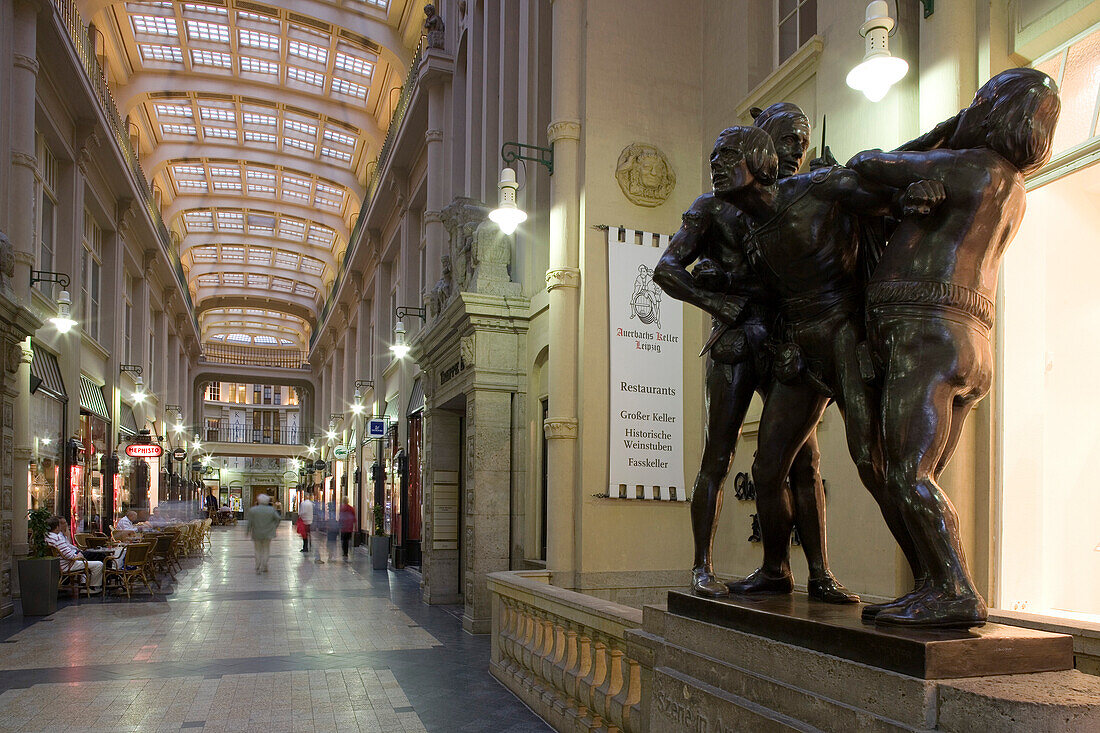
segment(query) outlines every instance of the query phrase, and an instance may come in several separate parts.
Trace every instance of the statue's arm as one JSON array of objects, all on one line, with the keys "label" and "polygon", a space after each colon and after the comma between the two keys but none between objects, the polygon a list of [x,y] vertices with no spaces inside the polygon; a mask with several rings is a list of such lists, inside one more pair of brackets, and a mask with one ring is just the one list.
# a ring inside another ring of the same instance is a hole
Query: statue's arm
[{"label": "statue's arm", "polygon": [[896,200],[897,188],[871,180],[864,179],[850,168],[839,167],[833,170],[826,182],[815,186],[815,193],[820,197],[836,201],[848,212],[866,216],[884,216],[890,214]]},{"label": "statue's arm", "polygon": [[673,237],[654,270],[653,281],[666,293],[674,298],[694,305],[731,324],[735,322],[747,299],[701,288],[687,268],[703,254],[707,238],[714,235],[711,220],[713,213],[697,203],[683,215],[683,224]]},{"label": "statue's arm", "polygon": [[924,180],[942,180],[946,169],[953,168],[952,164],[955,160],[954,151],[937,151],[924,152],[908,151],[895,152],[865,151],[858,154],[849,161],[848,167],[857,173],[859,178],[868,184],[892,187],[898,189],[905,189],[911,184]]}]

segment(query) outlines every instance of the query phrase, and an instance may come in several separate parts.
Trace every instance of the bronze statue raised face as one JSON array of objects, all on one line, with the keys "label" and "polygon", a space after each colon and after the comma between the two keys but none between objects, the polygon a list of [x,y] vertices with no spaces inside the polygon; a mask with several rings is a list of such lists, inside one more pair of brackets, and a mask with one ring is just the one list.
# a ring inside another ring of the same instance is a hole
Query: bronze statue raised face
[{"label": "bronze statue raised face", "polygon": [[778,174],[779,161],[770,137],[758,127],[731,127],[723,131],[718,137],[710,160],[712,184],[715,194],[720,197],[727,196],[757,181],[766,186],[775,182]]},{"label": "bronze statue raised face", "polygon": [[771,133],[779,163],[778,175],[781,179],[794,175],[800,167],[810,142],[810,128],[808,122],[805,118],[789,117],[780,122],[775,133]]}]

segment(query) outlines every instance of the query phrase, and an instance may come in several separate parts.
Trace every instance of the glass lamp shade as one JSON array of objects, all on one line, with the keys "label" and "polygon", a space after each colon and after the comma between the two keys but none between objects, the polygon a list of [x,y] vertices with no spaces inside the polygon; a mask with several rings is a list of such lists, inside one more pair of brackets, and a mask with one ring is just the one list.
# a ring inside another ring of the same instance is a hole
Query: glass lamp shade
[{"label": "glass lamp shade", "polygon": [[519,208],[516,202],[516,193],[518,186],[514,169],[506,167],[502,169],[499,184],[499,206],[489,213],[489,218],[497,224],[503,233],[510,234],[514,233],[519,224],[527,219],[527,214]]},{"label": "glass lamp shade", "polygon": [[66,333],[70,331],[72,327],[76,325],[76,321],[71,318],[71,298],[68,291],[62,290],[59,295],[57,316],[50,318],[51,323],[56,327],[59,333]]},{"label": "glass lamp shade", "polygon": [[902,79],[908,71],[908,65],[905,60],[885,54],[871,56],[852,69],[847,76],[846,82],[849,87],[862,92],[871,102],[877,102],[884,98],[891,86]]}]

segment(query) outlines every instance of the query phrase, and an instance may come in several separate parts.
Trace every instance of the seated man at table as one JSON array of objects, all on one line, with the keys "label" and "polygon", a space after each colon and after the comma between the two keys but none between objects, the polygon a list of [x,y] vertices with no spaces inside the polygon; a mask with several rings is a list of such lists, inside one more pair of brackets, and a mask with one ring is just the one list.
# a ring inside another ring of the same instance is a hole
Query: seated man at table
[{"label": "seated man at table", "polygon": [[[49,531],[46,535],[47,544],[57,550],[60,556],[61,569],[66,572],[70,571],[79,559],[84,557],[83,553],[67,539],[68,527],[66,520],[56,515],[47,520],[47,527]],[[91,594],[101,593],[103,589],[103,565],[102,561],[88,560],[87,565],[90,576],[89,583]]]},{"label": "seated man at table", "polygon": [[171,522],[160,511],[160,506],[152,508],[152,512],[148,520],[148,524],[152,527],[161,527],[169,525]]},{"label": "seated man at table", "polygon": [[138,531],[133,521],[137,519],[137,513],[131,510],[126,512],[124,515],[119,518],[115,525],[114,529],[120,531]]}]

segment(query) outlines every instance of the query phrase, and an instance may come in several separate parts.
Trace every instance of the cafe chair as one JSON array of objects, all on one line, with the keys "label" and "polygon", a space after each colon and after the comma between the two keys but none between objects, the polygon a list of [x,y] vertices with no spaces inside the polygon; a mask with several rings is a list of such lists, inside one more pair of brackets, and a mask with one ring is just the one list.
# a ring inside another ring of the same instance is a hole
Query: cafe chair
[{"label": "cafe chair", "polygon": [[127,598],[131,598],[132,589],[135,581],[140,580],[145,587],[151,594],[153,593],[152,584],[156,584],[155,578],[149,577],[152,571],[151,560],[153,544],[149,543],[133,543],[126,548],[125,560],[123,565],[105,571],[105,582],[107,577],[118,581],[119,585],[126,590]]},{"label": "cafe chair", "polygon": [[[69,587],[72,591],[74,599],[79,597],[82,590],[90,596],[90,573],[87,560],[82,557],[73,560],[69,570],[62,569],[60,573],[60,587]],[[58,550],[51,546],[49,550],[52,557],[60,558],[61,556]]]}]

